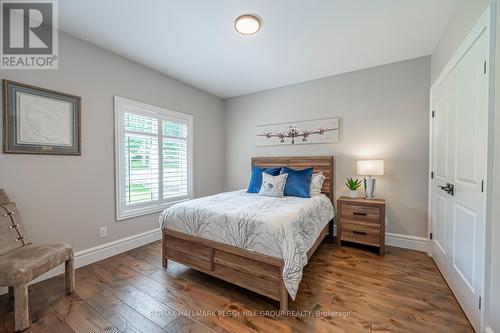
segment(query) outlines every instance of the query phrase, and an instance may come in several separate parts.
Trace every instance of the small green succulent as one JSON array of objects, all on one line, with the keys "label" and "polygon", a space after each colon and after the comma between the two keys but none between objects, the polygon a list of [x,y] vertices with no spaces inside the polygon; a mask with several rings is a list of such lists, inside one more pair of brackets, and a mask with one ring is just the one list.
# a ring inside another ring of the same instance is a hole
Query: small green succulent
[{"label": "small green succulent", "polygon": [[362,180],[350,178],[347,178],[345,183],[347,187],[351,190],[357,190],[362,184]]}]

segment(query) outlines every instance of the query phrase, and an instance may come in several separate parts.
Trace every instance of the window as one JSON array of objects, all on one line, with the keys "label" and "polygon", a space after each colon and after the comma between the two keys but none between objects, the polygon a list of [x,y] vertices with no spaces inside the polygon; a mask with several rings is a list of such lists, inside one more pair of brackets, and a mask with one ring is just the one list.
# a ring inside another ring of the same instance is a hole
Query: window
[{"label": "window", "polygon": [[159,211],[174,203],[192,198],[192,116],[137,102],[119,97],[115,97],[116,175],[116,191],[117,219],[120,220]]}]

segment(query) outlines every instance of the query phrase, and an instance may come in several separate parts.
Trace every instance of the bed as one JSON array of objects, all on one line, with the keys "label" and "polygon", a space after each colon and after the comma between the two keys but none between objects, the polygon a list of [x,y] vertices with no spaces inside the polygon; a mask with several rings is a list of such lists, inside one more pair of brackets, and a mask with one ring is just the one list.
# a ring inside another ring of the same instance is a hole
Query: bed
[{"label": "bed", "polygon": [[282,198],[265,197],[242,190],[222,193],[177,204],[165,210],[159,218],[162,229],[162,258],[164,267],[171,260],[187,265],[192,268],[274,299],[280,302],[280,310],[284,311],[288,310],[288,297],[295,298],[302,275],[302,270],[319,245],[327,235],[333,235],[333,219],[335,215],[333,201],[334,158],[330,156],[324,157],[260,157],[252,158],[252,166],[267,167],[287,166],[295,169],[314,168],[314,172],[322,172],[325,178],[320,195],[309,198],[286,197]]}]

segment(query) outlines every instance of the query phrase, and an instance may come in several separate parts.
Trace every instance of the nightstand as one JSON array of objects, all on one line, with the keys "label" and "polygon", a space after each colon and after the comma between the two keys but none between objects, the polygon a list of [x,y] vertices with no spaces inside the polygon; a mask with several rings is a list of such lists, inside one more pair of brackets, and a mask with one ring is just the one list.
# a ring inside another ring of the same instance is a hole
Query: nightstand
[{"label": "nightstand", "polygon": [[337,245],[341,246],[341,241],[345,241],[372,246],[379,248],[379,255],[384,256],[385,238],[385,200],[381,199],[372,199],[368,200],[363,198],[357,198],[353,199],[343,196],[337,199],[337,216],[336,220],[337,224]]}]

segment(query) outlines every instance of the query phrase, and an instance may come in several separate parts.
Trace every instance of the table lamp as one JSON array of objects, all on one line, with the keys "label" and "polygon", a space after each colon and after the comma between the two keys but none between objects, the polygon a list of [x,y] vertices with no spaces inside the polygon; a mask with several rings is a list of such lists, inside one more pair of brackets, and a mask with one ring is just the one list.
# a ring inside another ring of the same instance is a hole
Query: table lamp
[{"label": "table lamp", "polygon": [[361,176],[368,176],[368,178],[364,178],[364,182],[366,199],[375,199],[375,179],[371,176],[379,176],[384,175],[384,160],[357,160],[357,174]]}]

